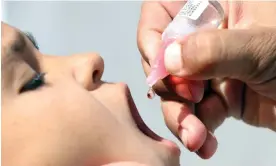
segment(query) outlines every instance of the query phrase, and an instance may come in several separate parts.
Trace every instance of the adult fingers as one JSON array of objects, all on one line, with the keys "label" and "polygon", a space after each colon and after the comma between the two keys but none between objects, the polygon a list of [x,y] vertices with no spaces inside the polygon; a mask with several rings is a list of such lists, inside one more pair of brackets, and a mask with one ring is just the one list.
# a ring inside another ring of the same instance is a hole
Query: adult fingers
[{"label": "adult fingers", "polygon": [[276,68],[275,65],[276,56],[275,52],[276,48],[276,30],[271,28],[255,28],[257,29],[243,30],[214,30],[194,33],[186,38],[187,39],[177,41],[168,47],[165,54],[165,65],[170,74],[182,77],[188,77],[194,79],[213,79],[218,77],[221,78],[227,77],[257,84],[262,83],[271,79],[274,77]]},{"label": "adult fingers", "polygon": [[174,101],[163,100],[162,103],[162,108],[166,124],[173,134],[179,138],[183,143],[186,148],[193,152],[197,151],[203,144],[205,142],[207,134],[207,131],[203,123],[192,113],[193,111],[192,105],[185,104]]}]

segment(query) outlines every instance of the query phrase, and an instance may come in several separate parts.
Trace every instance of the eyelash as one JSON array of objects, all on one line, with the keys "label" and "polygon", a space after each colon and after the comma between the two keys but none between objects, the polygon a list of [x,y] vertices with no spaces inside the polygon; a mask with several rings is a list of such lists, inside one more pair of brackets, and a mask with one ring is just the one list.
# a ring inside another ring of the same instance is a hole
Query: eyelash
[{"label": "eyelash", "polygon": [[45,84],[44,79],[45,73],[37,73],[31,80],[24,85],[20,91],[20,93],[26,92],[27,91],[34,90],[40,87]]},{"label": "eyelash", "polygon": [[32,33],[28,32],[25,32],[25,34],[32,43],[33,44],[35,48],[39,50],[39,48],[35,38]]}]

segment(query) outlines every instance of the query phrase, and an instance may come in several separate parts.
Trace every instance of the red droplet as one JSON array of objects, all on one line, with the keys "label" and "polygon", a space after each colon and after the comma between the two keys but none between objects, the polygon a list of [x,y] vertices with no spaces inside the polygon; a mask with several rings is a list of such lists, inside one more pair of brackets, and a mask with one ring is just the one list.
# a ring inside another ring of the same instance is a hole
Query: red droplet
[{"label": "red droplet", "polygon": [[155,93],[153,89],[151,87],[147,93],[147,97],[150,99],[153,99],[155,95]]}]

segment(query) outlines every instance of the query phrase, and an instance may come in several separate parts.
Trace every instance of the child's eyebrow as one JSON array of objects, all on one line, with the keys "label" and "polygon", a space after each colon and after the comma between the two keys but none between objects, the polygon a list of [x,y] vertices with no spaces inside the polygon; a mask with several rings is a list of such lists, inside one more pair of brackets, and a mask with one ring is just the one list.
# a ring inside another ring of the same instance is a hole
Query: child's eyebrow
[{"label": "child's eyebrow", "polygon": [[3,69],[5,65],[9,65],[10,64],[14,61],[18,61],[20,59],[16,56],[15,56],[16,54],[24,52],[25,49],[27,45],[24,37],[23,34],[19,33],[20,32],[15,32],[13,39],[11,39],[12,41],[7,45],[2,48],[2,52],[1,61],[2,69]]},{"label": "child's eyebrow", "polygon": [[27,43],[26,44],[25,38],[23,34],[19,32],[16,32],[15,35],[15,37],[13,41],[10,45],[10,49],[11,53],[20,53],[24,51],[26,47]]},{"label": "child's eyebrow", "polygon": [[8,45],[6,45],[4,49],[2,47],[1,68],[4,69],[9,68],[13,66],[13,69],[15,66],[11,64],[22,62],[24,61],[24,62],[32,65],[32,66],[35,70],[39,70],[38,63],[36,58],[30,48],[28,47],[27,40],[29,40],[29,38],[23,33],[19,31],[16,31],[12,36],[11,43],[10,41]]}]

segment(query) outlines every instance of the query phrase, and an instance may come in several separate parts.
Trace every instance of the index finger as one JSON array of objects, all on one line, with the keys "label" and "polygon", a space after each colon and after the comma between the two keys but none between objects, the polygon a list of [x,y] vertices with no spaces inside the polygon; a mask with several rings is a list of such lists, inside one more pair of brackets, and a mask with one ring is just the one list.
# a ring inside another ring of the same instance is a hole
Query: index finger
[{"label": "index finger", "polygon": [[161,38],[163,32],[167,26],[172,20],[172,18],[176,15],[183,5],[185,3],[182,1],[171,1],[167,2],[144,2],[142,5],[140,21],[139,21],[137,38],[138,46],[139,50],[142,55],[143,59],[148,63],[151,64],[154,60],[160,47],[162,43]]}]

